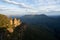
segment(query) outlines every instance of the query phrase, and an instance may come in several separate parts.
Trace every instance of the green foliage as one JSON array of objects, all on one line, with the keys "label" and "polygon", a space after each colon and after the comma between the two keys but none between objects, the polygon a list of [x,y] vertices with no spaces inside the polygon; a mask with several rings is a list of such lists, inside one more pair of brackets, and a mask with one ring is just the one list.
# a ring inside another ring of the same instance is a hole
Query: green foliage
[{"label": "green foliage", "polygon": [[[44,25],[40,25],[36,24],[34,25],[29,25],[25,33],[23,33],[27,36],[25,36],[25,40],[56,40],[55,35],[54,37],[54,32],[51,32],[50,29],[46,28],[48,27]],[[52,31],[53,31],[53,30],[52,29]]]},{"label": "green foliage", "polygon": [[[9,31],[4,28],[0,28],[0,39],[5,40],[23,40],[24,36],[24,30],[25,32],[24,28],[24,25],[20,26],[17,26],[11,34]],[[25,39],[24,38],[24,40],[25,40]]]},{"label": "green foliage", "polygon": [[8,17],[2,14],[0,14],[0,27],[7,27],[8,24],[9,26],[9,21]]}]

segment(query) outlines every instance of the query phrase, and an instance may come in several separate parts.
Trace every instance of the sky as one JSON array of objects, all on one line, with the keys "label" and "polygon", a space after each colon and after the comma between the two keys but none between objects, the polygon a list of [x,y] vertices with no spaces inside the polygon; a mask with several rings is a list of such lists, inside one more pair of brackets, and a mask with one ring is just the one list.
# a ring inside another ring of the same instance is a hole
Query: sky
[{"label": "sky", "polygon": [[[40,14],[44,13],[45,14],[47,12],[56,11],[60,11],[60,0],[0,0],[0,14],[13,15],[21,15],[30,14],[35,15],[36,14]],[[58,13],[56,14],[55,12],[55,15],[59,14],[58,15],[60,14]]]}]

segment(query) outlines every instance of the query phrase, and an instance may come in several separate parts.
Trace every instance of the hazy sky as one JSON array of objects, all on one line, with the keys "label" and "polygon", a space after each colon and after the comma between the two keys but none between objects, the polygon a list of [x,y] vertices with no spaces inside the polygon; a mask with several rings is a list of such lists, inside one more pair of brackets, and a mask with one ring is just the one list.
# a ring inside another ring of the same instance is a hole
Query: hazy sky
[{"label": "hazy sky", "polygon": [[0,13],[1,13],[9,15],[15,15],[20,14],[18,15],[30,14],[34,14],[32,15],[37,14],[37,12],[43,12],[41,13],[52,11],[60,11],[60,0],[0,0]]}]

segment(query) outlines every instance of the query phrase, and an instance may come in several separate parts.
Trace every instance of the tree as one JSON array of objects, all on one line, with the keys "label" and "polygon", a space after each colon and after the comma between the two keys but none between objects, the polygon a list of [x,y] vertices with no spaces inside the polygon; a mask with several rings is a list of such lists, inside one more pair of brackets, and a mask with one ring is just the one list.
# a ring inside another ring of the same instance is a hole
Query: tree
[{"label": "tree", "polygon": [[6,15],[0,14],[0,27],[7,27],[8,24],[9,26],[9,19]]}]

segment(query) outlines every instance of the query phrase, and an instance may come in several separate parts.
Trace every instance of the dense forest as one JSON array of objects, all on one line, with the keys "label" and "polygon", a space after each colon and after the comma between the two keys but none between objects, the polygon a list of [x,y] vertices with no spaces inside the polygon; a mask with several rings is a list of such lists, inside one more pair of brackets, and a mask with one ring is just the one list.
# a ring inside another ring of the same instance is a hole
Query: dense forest
[{"label": "dense forest", "polygon": [[[47,16],[43,14],[41,15],[27,15],[20,17],[16,17],[19,18],[20,18],[22,22],[21,25],[18,26],[13,29],[15,30],[11,33],[5,28],[7,27],[0,27],[0,40],[60,40],[60,24],[59,19],[60,21],[60,16],[56,17],[58,16]],[[14,18],[13,16],[12,18]],[[5,19],[4,18],[4,20],[5,20]]]},{"label": "dense forest", "polygon": [[[45,40],[43,39],[48,40],[60,40],[60,16],[49,16],[42,14],[40,15],[26,15],[19,18],[23,20],[22,21],[28,24],[29,24],[29,28],[31,32],[29,33],[31,33],[31,37],[33,36],[33,39],[31,40]],[[29,32],[29,31],[28,30],[28,32]],[[31,39],[31,38],[30,38],[30,39]]]}]

